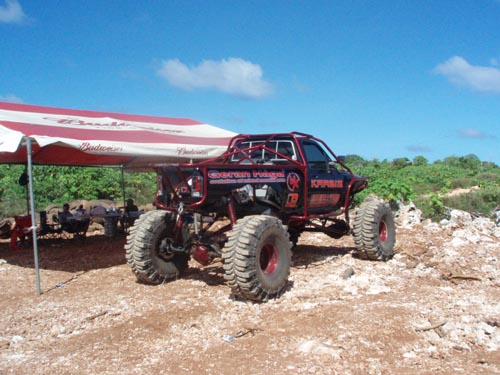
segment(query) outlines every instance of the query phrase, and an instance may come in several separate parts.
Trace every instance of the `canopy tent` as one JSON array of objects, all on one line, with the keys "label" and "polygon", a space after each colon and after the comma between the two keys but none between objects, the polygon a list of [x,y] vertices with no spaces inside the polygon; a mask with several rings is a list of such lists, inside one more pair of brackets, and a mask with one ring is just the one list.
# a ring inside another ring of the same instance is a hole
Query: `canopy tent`
[{"label": "canopy tent", "polygon": [[93,166],[118,165],[130,168],[146,166],[153,162],[186,161],[192,159],[204,159],[216,156],[224,152],[231,138],[235,133],[190,119],[158,117],[66,109],[0,102],[0,163],[27,163],[26,150],[22,147],[22,141],[28,137],[34,140],[32,147],[32,164]]},{"label": "canopy tent", "polygon": [[[32,177],[32,165],[115,166],[122,166],[130,169],[147,167],[152,163],[184,161],[196,159],[205,159],[217,156],[224,152],[235,133],[190,119],[159,117],[66,109],[0,102],[0,163],[15,164],[26,164],[28,168],[28,176]],[[38,261],[38,251],[33,186],[33,179],[29,177],[30,206],[32,225],[34,254],[38,294],[41,294]]]}]

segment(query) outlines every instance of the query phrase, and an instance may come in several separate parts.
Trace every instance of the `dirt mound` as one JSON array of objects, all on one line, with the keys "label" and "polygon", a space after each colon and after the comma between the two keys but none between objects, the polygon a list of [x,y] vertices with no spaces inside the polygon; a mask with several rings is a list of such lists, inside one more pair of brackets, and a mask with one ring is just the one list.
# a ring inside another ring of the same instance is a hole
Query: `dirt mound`
[{"label": "dirt mound", "polygon": [[124,236],[110,240],[100,235],[90,236],[86,241],[42,242],[39,249],[43,295],[36,296],[32,252],[29,248],[11,253],[6,243],[0,243],[0,310],[0,374],[271,374],[500,374],[500,234],[495,224],[458,217],[454,224],[414,223],[397,227],[397,254],[389,262],[369,262],[352,257],[354,243],[350,237],[333,240],[321,234],[303,234],[294,253],[289,288],[279,299],[259,304],[233,299],[223,280],[222,264],[218,263],[203,267],[191,262],[188,272],[179,280],[158,286],[138,284],[124,260]]}]

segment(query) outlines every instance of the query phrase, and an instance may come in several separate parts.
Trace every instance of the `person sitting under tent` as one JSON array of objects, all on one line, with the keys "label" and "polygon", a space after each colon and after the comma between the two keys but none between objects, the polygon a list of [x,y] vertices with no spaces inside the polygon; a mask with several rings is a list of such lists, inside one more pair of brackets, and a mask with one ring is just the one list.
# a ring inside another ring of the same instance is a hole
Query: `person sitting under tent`
[{"label": "person sitting under tent", "polygon": [[124,208],[124,212],[121,217],[120,220],[121,227],[126,231],[128,227],[132,226],[139,215],[139,211],[138,207],[134,204],[134,199],[130,198],[126,201],[126,205]]},{"label": "person sitting under tent", "polygon": [[[37,236],[41,239],[47,239],[60,238],[62,231],[59,224],[49,223],[47,219],[47,212],[48,211],[44,210],[40,212],[40,229],[37,233]],[[54,223],[57,223],[57,217],[54,221]]]},{"label": "person sitting under tent", "polygon": [[78,208],[75,211],[75,212],[74,216],[79,217],[87,215],[87,213],[84,207],[83,208],[83,204],[80,204]]},{"label": "person sitting under tent", "polygon": [[68,203],[63,204],[63,212],[60,212],[58,216],[58,220],[62,230],[69,233],[75,234],[81,237],[85,237],[90,223],[90,219],[88,218],[75,217],[70,211],[70,207]]}]

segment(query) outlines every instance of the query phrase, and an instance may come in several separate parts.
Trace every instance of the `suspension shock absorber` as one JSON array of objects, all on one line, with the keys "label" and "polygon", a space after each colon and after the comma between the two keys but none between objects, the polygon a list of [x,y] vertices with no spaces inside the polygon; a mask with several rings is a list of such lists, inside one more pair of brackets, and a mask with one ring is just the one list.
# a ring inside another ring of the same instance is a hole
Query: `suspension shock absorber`
[{"label": "suspension shock absorber", "polygon": [[232,198],[229,195],[228,197],[227,195],[226,200],[228,211],[229,218],[230,220],[232,225],[234,225],[235,224],[237,219],[235,210]]},{"label": "suspension shock absorber", "polygon": [[193,172],[191,183],[191,196],[194,198],[199,198],[203,197],[204,191],[204,180],[203,176],[199,170],[195,169]]},{"label": "suspension shock absorber", "polygon": [[184,204],[181,202],[178,207],[176,220],[175,224],[174,235],[174,241],[176,246],[183,245],[183,227],[184,223],[183,218]]}]

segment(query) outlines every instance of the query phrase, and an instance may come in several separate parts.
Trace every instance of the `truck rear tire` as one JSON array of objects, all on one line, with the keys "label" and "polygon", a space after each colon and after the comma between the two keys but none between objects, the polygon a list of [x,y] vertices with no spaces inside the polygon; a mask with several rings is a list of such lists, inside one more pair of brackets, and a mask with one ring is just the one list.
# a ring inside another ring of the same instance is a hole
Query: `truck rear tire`
[{"label": "truck rear tire", "polygon": [[159,284],[166,281],[177,278],[181,272],[187,268],[189,259],[189,255],[182,253],[169,251],[169,244],[173,243],[173,236],[175,221],[171,214],[164,211],[158,210],[148,212],[142,215],[136,220],[135,224],[130,230],[125,247],[127,263],[131,268],[139,281],[151,284]]},{"label": "truck rear tire", "polygon": [[229,234],[227,244],[223,251],[225,278],[226,282],[231,288],[234,294],[250,300],[263,301],[278,297],[284,290],[288,282],[291,263],[291,243],[287,229],[278,218],[265,215],[248,216],[238,220]]},{"label": "truck rear tire", "polygon": [[366,259],[375,260],[389,260],[394,254],[395,236],[395,224],[393,215],[389,204],[383,201],[377,199],[363,202],[356,215],[353,227],[353,234],[354,240],[359,256]]}]

